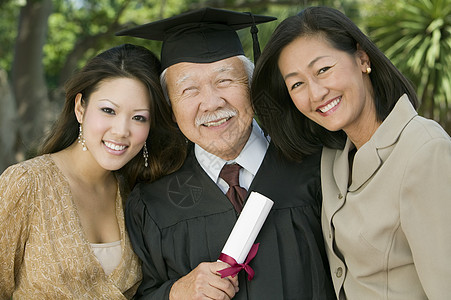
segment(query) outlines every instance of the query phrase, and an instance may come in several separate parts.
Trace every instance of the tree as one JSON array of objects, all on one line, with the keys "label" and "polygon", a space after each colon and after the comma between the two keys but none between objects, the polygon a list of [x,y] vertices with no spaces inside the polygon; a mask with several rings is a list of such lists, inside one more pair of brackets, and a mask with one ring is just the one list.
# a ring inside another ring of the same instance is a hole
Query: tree
[{"label": "tree", "polygon": [[16,113],[16,109],[12,91],[11,90],[6,71],[0,68],[0,145],[2,145],[0,148],[0,172],[6,168],[6,167],[15,162],[15,139],[17,130]]},{"label": "tree", "polygon": [[451,3],[447,0],[408,0],[387,3],[388,7],[384,10],[378,9],[379,13],[371,18],[370,25],[370,34],[375,42],[401,71],[409,77],[416,86],[421,103],[419,113],[429,118],[437,120],[447,131],[451,133],[451,113],[449,109],[449,102],[451,98],[451,73],[449,69],[451,62]]},{"label": "tree", "polygon": [[29,0],[22,8],[20,13],[18,34],[16,39],[12,75],[12,87],[16,103],[18,120],[19,124],[17,134],[17,139],[20,145],[18,151],[22,152],[33,148],[34,143],[36,143],[36,137],[42,135],[48,100],[47,95],[47,86],[42,65],[43,47],[46,40],[47,20],[51,12],[52,4],[51,0]]}]

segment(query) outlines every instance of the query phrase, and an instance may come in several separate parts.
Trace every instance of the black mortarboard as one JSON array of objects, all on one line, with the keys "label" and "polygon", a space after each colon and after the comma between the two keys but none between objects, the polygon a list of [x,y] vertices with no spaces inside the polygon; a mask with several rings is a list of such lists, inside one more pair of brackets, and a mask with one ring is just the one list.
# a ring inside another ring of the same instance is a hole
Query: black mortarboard
[{"label": "black mortarboard", "polygon": [[264,16],[207,7],[200,9],[184,13],[168,18],[121,31],[115,34],[121,36],[130,36],[153,40],[158,40],[163,41],[161,52],[161,60],[163,69],[180,62],[208,63],[239,55],[244,55],[241,43],[235,30],[251,27],[254,45],[254,62],[259,57],[259,50],[256,24],[277,20],[275,17]]}]

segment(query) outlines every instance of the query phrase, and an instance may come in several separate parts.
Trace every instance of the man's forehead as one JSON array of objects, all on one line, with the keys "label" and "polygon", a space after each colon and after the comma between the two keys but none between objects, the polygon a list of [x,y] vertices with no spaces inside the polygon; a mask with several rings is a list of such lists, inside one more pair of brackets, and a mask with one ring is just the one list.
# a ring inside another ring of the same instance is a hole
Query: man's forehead
[{"label": "man's forehead", "polygon": [[177,84],[182,83],[190,79],[198,77],[200,75],[212,76],[216,74],[231,72],[236,71],[240,69],[240,60],[236,57],[230,58],[210,63],[194,63],[184,62],[180,63],[170,66],[167,70],[167,75],[169,79]]}]

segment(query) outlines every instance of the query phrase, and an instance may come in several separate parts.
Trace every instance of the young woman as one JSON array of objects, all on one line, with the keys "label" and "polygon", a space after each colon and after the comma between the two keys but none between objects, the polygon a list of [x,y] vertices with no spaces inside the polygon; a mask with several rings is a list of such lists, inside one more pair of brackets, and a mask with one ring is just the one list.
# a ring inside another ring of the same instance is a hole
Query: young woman
[{"label": "young woman", "polygon": [[0,178],[0,299],[11,299],[46,298],[51,299],[131,299],[141,279],[140,262],[133,252],[124,224],[123,205],[126,194],[137,181],[150,181],[178,169],[185,156],[185,141],[172,125],[170,110],[159,85],[160,62],[152,53],[143,47],[126,44],[105,51],[89,61],[85,67],[71,78],[66,85],[66,102],[62,113],[45,142],[40,156],[9,167]]},{"label": "young woman", "polygon": [[252,85],[253,104],[264,129],[268,132],[276,146],[287,156],[298,161],[324,144],[321,172],[323,197],[322,226],[337,298],[364,299],[444,299],[451,295],[451,263],[448,257],[451,252],[451,217],[451,139],[439,124],[416,115],[417,97],[410,83],[369,39],[344,15],[337,10],[325,7],[310,7],[282,22],[273,34],[257,64]]}]

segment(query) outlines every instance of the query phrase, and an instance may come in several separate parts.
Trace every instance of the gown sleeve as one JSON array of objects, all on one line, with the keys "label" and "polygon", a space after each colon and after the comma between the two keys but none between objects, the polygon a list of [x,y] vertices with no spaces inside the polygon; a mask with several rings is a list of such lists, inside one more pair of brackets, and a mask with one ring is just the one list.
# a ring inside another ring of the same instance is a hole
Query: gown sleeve
[{"label": "gown sleeve", "polygon": [[147,211],[147,206],[142,200],[142,195],[140,187],[138,185],[131,193],[128,198],[125,213],[125,219],[127,228],[134,251],[142,261],[142,267],[143,279],[135,296],[136,299],[169,299],[169,294],[172,284],[177,280],[168,278],[162,250],[161,240],[161,231]]},{"label": "gown sleeve", "polygon": [[0,177],[0,275],[0,299],[10,299],[15,288],[15,278],[21,266],[23,260],[25,247],[29,230],[29,220],[32,209],[32,205],[35,193],[35,182],[31,177],[28,171],[20,165],[14,165],[5,170]]},{"label": "gown sleeve", "polygon": [[451,208],[451,139],[446,138],[433,139],[424,145],[411,157],[404,174],[400,198],[401,226],[405,233],[412,252],[414,263],[424,290],[429,299],[445,299],[451,295],[451,287],[450,283],[451,273],[451,261],[449,257],[451,250],[451,220],[450,216]]}]

